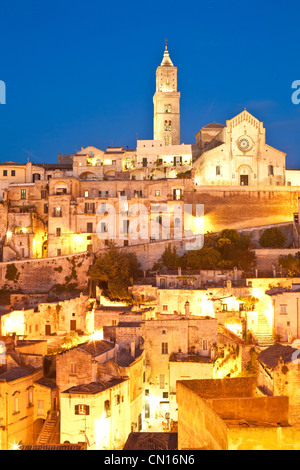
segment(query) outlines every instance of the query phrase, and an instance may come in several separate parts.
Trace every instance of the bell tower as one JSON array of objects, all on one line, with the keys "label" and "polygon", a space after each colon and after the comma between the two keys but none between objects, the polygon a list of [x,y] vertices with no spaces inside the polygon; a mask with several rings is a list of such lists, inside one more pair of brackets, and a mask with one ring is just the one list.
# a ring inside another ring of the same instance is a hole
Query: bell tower
[{"label": "bell tower", "polygon": [[170,58],[167,46],[167,39],[166,41],[164,55],[160,66],[157,67],[156,74],[156,91],[153,98],[154,108],[154,140],[164,140],[166,145],[180,145],[180,94],[177,90],[177,67],[174,66]]}]

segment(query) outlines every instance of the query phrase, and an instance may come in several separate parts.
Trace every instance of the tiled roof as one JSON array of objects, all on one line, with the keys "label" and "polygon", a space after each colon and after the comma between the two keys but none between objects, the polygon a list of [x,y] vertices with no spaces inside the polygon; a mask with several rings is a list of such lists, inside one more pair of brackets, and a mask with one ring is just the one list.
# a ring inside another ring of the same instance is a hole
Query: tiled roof
[{"label": "tiled roof", "polygon": [[202,129],[207,129],[218,128],[222,128],[226,127],[224,125],[213,122],[213,123],[208,124],[203,127]]},{"label": "tiled roof", "polygon": [[91,341],[82,344],[77,347],[78,350],[84,351],[94,357],[98,356],[112,349],[114,349],[114,344],[104,340],[97,340],[99,341],[94,340],[96,341]]},{"label": "tiled roof", "polygon": [[5,372],[0,375],[0,383],[1,381],[10,382],[16,380],[20,378],[28,376],[37,372],[39,370],[37,369],[33,369],[16,367],[9,370]]},{"label": "tiled roof", "polygon": [[269,368],[273,368],[277,366],[280,359],[285,363],[288,363],[292,361],[292,354],[298,350],[290,346],[286,346],[276,343],[266,349],[258,356],[258,360]]},{"label": "tiled roof", "polygon": [[86,450],[86,445],[84,444],[77,444],[66,443],[62,444],[30,444],[22,445],[20,449],[21,450],[73,450]]},{"label": "tiled roof", "polygon": [[35,383],[51,389],[56,389],[57,387],[55,383],[43,377],[42,378],[34,382]]},{"label": "tiled roof", "polygon": [[74,386],[62,392],[62,393],[75,394],[96,394],[115,386],[125,381],[125,379],[121,378],[113,378],[107,381],[91,382],[91,383]]},{"label": "tiled roof", "polygon": [[123,449],[124,450],[178,450],[178,434],[173,432],[170,433],[158,432],[151,433],[147,432],[138,432],[134,433],[130,433]]}]

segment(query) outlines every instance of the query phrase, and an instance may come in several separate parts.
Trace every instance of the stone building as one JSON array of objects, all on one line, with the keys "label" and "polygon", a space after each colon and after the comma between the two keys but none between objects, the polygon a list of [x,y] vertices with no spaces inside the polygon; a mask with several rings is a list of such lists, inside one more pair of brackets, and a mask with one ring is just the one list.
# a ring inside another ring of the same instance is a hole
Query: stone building
[{"label": "stone building", "polygon": [[272,303],[273,319],[274,323],[273,328],[275,333],[280,336],[280,341],[290,343],[295,339],[300,338],[299,313],[299,302],[300,294],[299,289],[292,290],[291,289],[275,288],[267,293],[270,298]]},{"label": "stone building", "polygon": [[300,420],[300,411],[299,400],[300,396],[299,387],[300,382],[299,367],[299,354],[297,349],[289,345],[283,345],[277,343],[262,351],[258,357],[259,368],[258,371],[258,384],[266,395],[281,396],[285,396],[289,397],[289,421],[291,425],[299,426]]},{"label": "stone building", "polygon": [[103,450],[122,449],[127,439],[130,432],[130,401],[129,380],[120,378],[109,378],[111,380],[88,383],[72,387],[61,393],[61,443],[76,443],[86,442],[89,450]]},{"label": "stone building", "polygon": [[196,142],[199,149],[199,155],[192,165],[196,183],[200,185],[249,186],[284,186],[286,182],[285,173],[285,153],[266,144],[266,136],[263,123],[253,116],[246,109],[235,117],[226,121],[226,126],[214,123],[205,126],[196,134]]},{"label": "stone building", "polygon": [[[170,411],[176,415],[176,405],[174,408],[174,369],[179,366],[173,363],[172,368],[170,362],[173,356],[175,362],[180,355],[182,362],[188,361],[188,356],[194,356],[196,362],[200,363],[196,366],[197,372],[203,374],[203,377],[207,377],[213,373],[212,367],[206,365],[212,356],[213,344],[217,342],[217,320],[200,318],[196,319],[175,316],[172,318],[157,320],[149,320],[144,322],[143,330],[144,344],[146,355],[145,411],[145,420],[150,420],[155,417],[160,417],[164,420],[170,418]],[[189,362],[180,374],[191,377],[191,366]]]}]

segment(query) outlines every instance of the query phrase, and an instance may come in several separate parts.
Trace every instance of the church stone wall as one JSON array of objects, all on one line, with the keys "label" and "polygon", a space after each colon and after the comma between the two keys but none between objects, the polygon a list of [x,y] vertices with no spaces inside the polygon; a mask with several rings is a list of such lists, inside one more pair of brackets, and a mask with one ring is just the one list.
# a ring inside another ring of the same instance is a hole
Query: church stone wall
[{"label": "church stone wall", "polygon": [[280,188],[275,187],[271,189],[265,187],[259,188],[223,187],[209,187],[199,186],[192,190],[185,190],[184,197],[185,204],[204,204],[204,232],[210,231],[217,232],[227,228],[241,229],[251,227],[276,224],[286,222],[292,222],[294,213],[298,211],[298,197],[300,197],[300,188],[292,189],[288,187]]}]

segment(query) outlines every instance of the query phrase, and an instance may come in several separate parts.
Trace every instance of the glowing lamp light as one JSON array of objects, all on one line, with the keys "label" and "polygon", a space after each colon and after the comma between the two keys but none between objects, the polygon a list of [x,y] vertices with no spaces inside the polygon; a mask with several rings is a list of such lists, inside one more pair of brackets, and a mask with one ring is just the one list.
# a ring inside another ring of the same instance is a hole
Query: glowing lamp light
[{"label": "glowing lamp light", "polygon": [[103,340],[103,329],[99,330],[96,330],[93,334],[92,336],[93,340],[98,341]]},{"label": "glowing lamp light", "polygon": [[20,447],[18,443],[14,443],[10,446],[12,451],[13,449],[15,451],[16,450],[20,450]]},{"label": "glowing lamp light", "polygon": [[6,233],[7,237],[7,238],[11,238],[12,234],[12,232],[11,231],[7,231],[7,235]]}]

